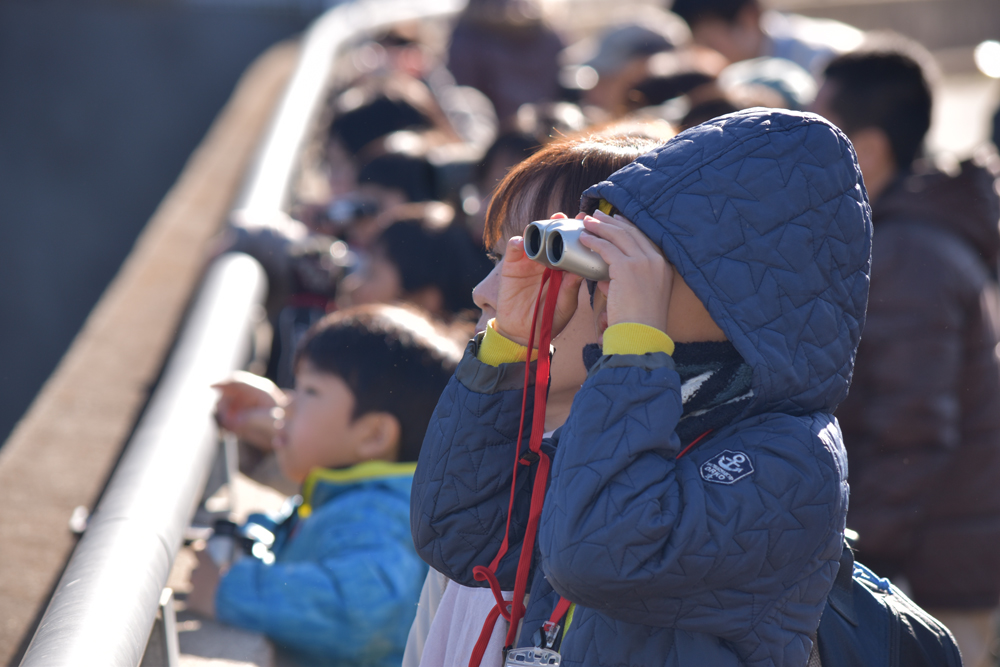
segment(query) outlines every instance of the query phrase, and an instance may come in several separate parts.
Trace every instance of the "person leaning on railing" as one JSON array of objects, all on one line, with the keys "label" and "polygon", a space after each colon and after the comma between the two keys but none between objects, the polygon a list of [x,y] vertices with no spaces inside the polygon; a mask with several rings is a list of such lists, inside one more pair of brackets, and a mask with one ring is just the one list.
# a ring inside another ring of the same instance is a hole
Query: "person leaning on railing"
[{"label": "person leaning on railing", "polygon": [[[250,552],[222,571],[206,550],[200,551],[187,606],[195,611],[245,629],[263,633],[301,665],[399,665],[426,568],[415,553],[408,528],[410,486],[415,463],[431,412],[457,361],[460,348],[418,310],[376,304],[337,312],[316,323],[302,340],[296,356],[296,391],[284,392],[259,380],[253,385],[239,378],[216,386],[223,394],[219,407],[219,421],[246,436],[248,423],[257,424],[253,436],[260,440],[273,430],[272,444],[280,469],[291,480],[302,485],[301,494],[290,499],[280,517],[253,516],[238,534],[256,539]],[[273,409],[283,404],[283,416]]]}]

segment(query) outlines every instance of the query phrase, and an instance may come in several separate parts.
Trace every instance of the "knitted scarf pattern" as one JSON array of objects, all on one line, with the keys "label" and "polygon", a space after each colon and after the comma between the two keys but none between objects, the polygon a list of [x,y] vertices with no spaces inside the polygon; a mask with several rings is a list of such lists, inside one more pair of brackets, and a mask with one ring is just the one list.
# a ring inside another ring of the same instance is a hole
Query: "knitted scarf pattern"
[{"label": "knitted scarf pattern", "polygon": [[[676,371],[680,375],[683,412],[676,430],[683,447],[707,431],[720,429],[733,421],[746,409],[753,397],[752,385],[752,369],[745,362],[730,341],[715,342],[677,343],[672,356]],[[602,355],[601,345],[589,344],[583,350],[584,364],[589,370]]]}]

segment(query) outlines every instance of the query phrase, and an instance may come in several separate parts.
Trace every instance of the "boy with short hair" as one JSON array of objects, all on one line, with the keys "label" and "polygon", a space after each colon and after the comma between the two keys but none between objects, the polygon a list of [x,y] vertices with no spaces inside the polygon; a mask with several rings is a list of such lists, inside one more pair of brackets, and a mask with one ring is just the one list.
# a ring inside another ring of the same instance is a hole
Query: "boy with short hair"
[{"label": "boy with short hair", "polygon": [[[335,313],[316,323],[301,341],[296,360],[296,390],[288,402],[271,392],[274,403],[285,403],[283,420],[277,426],[273,444],[279,466],[288,478],[303,485],[301,496],[291,499],[283,516],[272,519],[255,514],[250,521],[268,530],[274,539],[268,550],[259,542],[252,553],[236,561],[221,577],[209,558],[200,555],[200,567],[192,578],[195,589],[189,599],[195,609],[233,625],[264,633],[303,665],[399,665],[426,568],[414,552],[407,525],[412,474],[426,425],[439,395],[451,375],[459,355],[458,346],[416,310],[381,305],[361,307]],[[232,418],[232,406],[224,400],[220,416],[223,423]],[[243,390],[221,385],[225,397]]]},{"label": "boy with short hair", "polygon": [[[508,243],[495,320],[464,357],[430,424],[414,482],[411,524],[419,554],[435,568],[464,585],[478,585],[472,568],[487,565],[500,548],[511,507],[509,547],[494,569],[501,588],[511,590],[521,550],[537,548],[538,561],[516,646],[559,650],[563,665],[763,666],[804,667],[814,649],[814,638],[842,553],[848,492],[846,457],[833,411],[847,392],[866,308],[871,245],[870,209],[854,153],[844,134],[816,115],[752,108],[688,130],[585,192],[585,205],[606,211],[585,219],[584,243],[609,263],[611,280],[592,285],[602,348],[589,355],[590,371],[565,425],[541,445],[553,460],[535,546],[521,544],[530,511],[527,500],[537,469],[529,455],[518,456],[518,489],[511,504],[510,487],[525,365],[522,360],[541,269],[526,258],[519,238]],[[580,280],[565,276],[555,311],[553,334],[573,315],[570,297]]]}]

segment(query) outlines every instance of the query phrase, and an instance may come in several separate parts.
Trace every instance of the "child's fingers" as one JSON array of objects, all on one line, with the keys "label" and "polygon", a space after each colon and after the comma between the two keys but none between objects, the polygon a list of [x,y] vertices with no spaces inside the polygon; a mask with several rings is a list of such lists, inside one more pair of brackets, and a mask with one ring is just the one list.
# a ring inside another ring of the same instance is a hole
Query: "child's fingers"
[{"label": "child's fingers", "polygon": [[[594,217],[603,223],[604,229],[612,228],[621,230],[631,238],[635,244],[636,252],[649,257],[663,257],[662,250],[634,224],[620,216],[608,216],[602,212],[598,211]],[[627,252],[631,256],[637,256],[635,253]]]},{"label": "child's fingers", "polygon": [[611,242],[627,256],[632,257],[640,256],[644,253],[636,238],[630,234],[628,230],[621,226],[599,221],[591,217],[584,219],[585,228],[590,234]]},{"label": "child's fingers", "polygon": [[580,286],[583,281],[583,277],[570,273],[565,273],[560,288],[559,299],[567,298],[571,299],[575,302],[578,301]]},{"label": "child's fingers", "polygon": [[634,225],[619,215],[610,216],[601,211],[596,211],[591,217],[606,225],[616,228],[626,229],[631,227],[634,228]]},{"label": "child's fingers", "polygon": [[557,298],[556,310],[565,315],[564,321],[567,321],[575,311],[579,301],[579,294],[580,288],[583,278],[571,273],[564,273]]},{"label": "child's fingers", "polygon": [[596,211],[593,217],[601,223],[607,228],[619,229],[623,231],[637,243],[640,247],[644,248],[648,246],[652,247],[653,245],[650,239],[630,221],[619,215],[610,216],[600,211]]},{"label": "child's fingers", "polygon": [[581,244],[597,253],[611,268],[627,259],[627,255],[615,244],[608,240],[592,234],[582,234],[580,237]]}]

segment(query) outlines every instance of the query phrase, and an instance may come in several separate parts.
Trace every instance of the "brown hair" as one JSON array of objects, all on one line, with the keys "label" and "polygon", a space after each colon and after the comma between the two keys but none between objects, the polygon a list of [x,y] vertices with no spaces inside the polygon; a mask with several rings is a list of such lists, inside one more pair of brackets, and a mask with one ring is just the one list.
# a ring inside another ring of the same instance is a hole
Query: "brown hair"
[{"label": "brown hair", "polygon": [[583,133],[550,143],[514,167],[497,186],[486,214],[484,242],[489,249],[510,232],[518,235],[530,221],[549,218],[552,213],[560,211],[571,217],[579,212],[580,197],[585,189],[607,178],[616,171],[669,140],[675,134],[669,126],[661,122],[639,123],[617,123],[599,130]]}]

